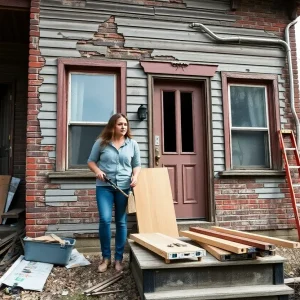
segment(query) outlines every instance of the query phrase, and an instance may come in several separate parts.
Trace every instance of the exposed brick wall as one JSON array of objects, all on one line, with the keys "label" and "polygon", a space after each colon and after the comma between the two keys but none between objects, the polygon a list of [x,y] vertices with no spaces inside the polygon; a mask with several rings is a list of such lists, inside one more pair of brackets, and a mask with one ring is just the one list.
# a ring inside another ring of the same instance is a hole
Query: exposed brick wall
[{"label": "exposed brick wall", "polygon": [[106,52],[101,53],[94,51],[79,51],[83,57],[100,56],[113,59],[140,59],[149,58],[152,52],[152,50],[141,49],[124,47],[125,40],[122,34],[117,33],[117,27],[114,16],[111,16],[109,19],[101,24],[100,25],[97,33],[95,33],[93,39],[87,41],[83,40],[77,43],[82,45],[107,46]]},{"label": "exposed brick wall", "polygon": [[[216,222],[221,226],[244,230],[257,230],[284,229],[295,228],[294,216],[288,186],[284,178],[282,183],[276,184],[276,178],[273,185],[275,189],[280,189],[278,197],[271,198],[272,194],[265,196],[256,192],[261,188],[265,188],[269,184],[259,182],[252,178],[240,178],[228,179],[215,179]],[[240,6],[236,11],[231,13],[240,17],[235,24],[236,27],[250,28],[264,30],[279,37],[280,39],[284,39],[284,31],[286,27],[291,21],[288,17],[284,1],[269,0],[265,1],[255,0],[242,0]],[[293,26],[290,31],[290,40],[292,53],[295,93],[295,104],[299,117],[300,115],[298,73],[297,68],[295,30]],[[284,116],[289,122],[283,126],[287,129],[294,129],[294,125],[290,107],[289,90],[288,71],[287,64],[284,68],[282,77],[285,81],[285,101]],[[270,177],[269,182],[273,182]]]},{"label": "exposed brick wall", "polygon": [[288,19],[286,7],[284,1],[272,0],[261,1],[259,0],[241,0],[239,8],[235,11],[230,13],[240,17],[234,26],[239,27],[258,29],[273,32],[271,33],[276,34],[282,38],[286,25],[291,21]]},{"label": "exposed brick wall", "polygon": [[[272,183],[264,182],[258,182],[254,179],[248,178],[243,179],[223,179],[215,180],[215,197],[217,212],[217,219],[218,225],[243,230],[259,230],[280,229],[293,228],[294,222],[293,212],[289,196],[289,190],[284,182]],[[273,199],[271,194],[267,194],[259,193],[258,190],[269,187],[271,185],[273,190],[281,189],[279,193],[274,193]],[[267,181],[272,182],[272,178]]]},{"label": "exposed brick wall", "polygon": [[[44,64],[44,59],[41,57],[39,47],[39,26],[40,4],[40,0],[31,0],[30,17],[29,59],[28,82],[28,97],[27,120],[27,142],[26,165],[26,232],[28,236],[34,237],[43,234],[47,227],[46,225],[37,225],[37,220],[33,218],[33,214],[38,216],[41,220],[46,217],[43,213],[49,212],[49,208],[39,206],[41,205],[43,200],[44,191],[47,180],[45,176],[45,170],[50,169],[53,167],[48,160],[48,151],[53,150],[53,147],[45,147],[41,146],[41,137],[38,118],[37,118],[39,110],[41,106],[38,93],[39,86],[42,84],[42,80],[39,75],[40,70]],[[50,211],[56,211],[55,208],[50,208]]]}]

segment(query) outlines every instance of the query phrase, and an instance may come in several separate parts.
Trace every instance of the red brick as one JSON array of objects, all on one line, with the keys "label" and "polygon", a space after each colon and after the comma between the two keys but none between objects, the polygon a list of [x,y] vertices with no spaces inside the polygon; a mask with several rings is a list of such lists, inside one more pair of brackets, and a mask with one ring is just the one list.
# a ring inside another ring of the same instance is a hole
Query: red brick
[{"label": "red brick", "polygon": [[36,224],[36,220],[28,219],[27,218],[25,224],[28,225],[35,225]]}]

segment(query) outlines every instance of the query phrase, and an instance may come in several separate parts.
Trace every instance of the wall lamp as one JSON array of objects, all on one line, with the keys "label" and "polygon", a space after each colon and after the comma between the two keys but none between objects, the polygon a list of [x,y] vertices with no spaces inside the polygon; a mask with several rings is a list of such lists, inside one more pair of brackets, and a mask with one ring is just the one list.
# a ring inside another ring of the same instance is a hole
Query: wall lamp
[{"label": "wall lamp", "polygon": [[137,112],[139,120],[142,121],[146,119],[147,117],[147,112],[148,114],[147,107],[143,106],[145,105],[140,105],[140,107],[139,107]]}]

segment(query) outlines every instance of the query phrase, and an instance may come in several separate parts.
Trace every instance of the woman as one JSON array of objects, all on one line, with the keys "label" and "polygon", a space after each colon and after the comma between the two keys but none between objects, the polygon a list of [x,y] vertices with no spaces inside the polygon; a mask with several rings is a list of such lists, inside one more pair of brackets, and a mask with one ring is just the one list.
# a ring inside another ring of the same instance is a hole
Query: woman
[{"label": "woman", "polygon": [[139,147],[136,141],[132,139],[128,120],[126,116],[122,114],[114,114],[111,118],[101,134],[94,144],[91,151],[88,161],[88,166],[96,174],[96,197],[100,220],[99,233],[101,248],[103,258],[98,269],[99,272],[105,272],[111,263],[111,248],[110,250],[111,234],[110,227],[112,219],[112,209],[114,203],[115,211],[116,234],[115,239],[115,269],[120,272],[123,268],[122,262],[124,249],[127,236],[127,217],[126,213],[127,197],[110,186],[105,180],[105,176],[110,179],[128,195],[131,187],[136,186],[139,173],[141,168]]}]

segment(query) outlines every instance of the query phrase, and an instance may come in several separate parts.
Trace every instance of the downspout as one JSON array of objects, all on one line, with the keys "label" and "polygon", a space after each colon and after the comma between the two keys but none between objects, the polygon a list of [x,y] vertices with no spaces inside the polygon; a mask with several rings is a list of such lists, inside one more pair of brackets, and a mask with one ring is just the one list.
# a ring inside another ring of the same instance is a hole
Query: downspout
[{"label": "downspout", "polygon": [[291,51],[289,39],[289,31],[290,27],[294,25],[299,21],[297,17],[295,20],[288,24],[285,30],[285,37],[286,41],[278,39],[259,38],[233,37],[228,37],[226,38],[218,36],[209,29],[204,25],[200,23],[194,23],[190,24],[190,28],[200,28],[206,32],[210,37],[214,39],[218,42],[225,43],[232,43],[236,42],[238,43],[259,44],[263,44],[278,45],[283,46],[286,52],[287,56],[289,74],[290,88],[290,97],[291,107],[292,113],[296,127],[296,136],[297,146],[300,150],[300,125],[298,117],[295,109],[294,92],[294,81],[292,65]]},{"label": "downspout", "polygon": [[294,90],[294,79],[292,65],[292,59],[290,46],[289,31],[290,27],[294,25],[298,22],[298,18],[296,18],[296,19],[288,24],[285,29],[285,39],[287,44],[289,48],[289,52],[287,53],[288,65],[289,74],[290,86],[290,102],[292,113],[293,116],[295,121],[296,127],[296,139],[298,150],[300,147],[300,126],[298,117],[296,111],[295,107]]}]

